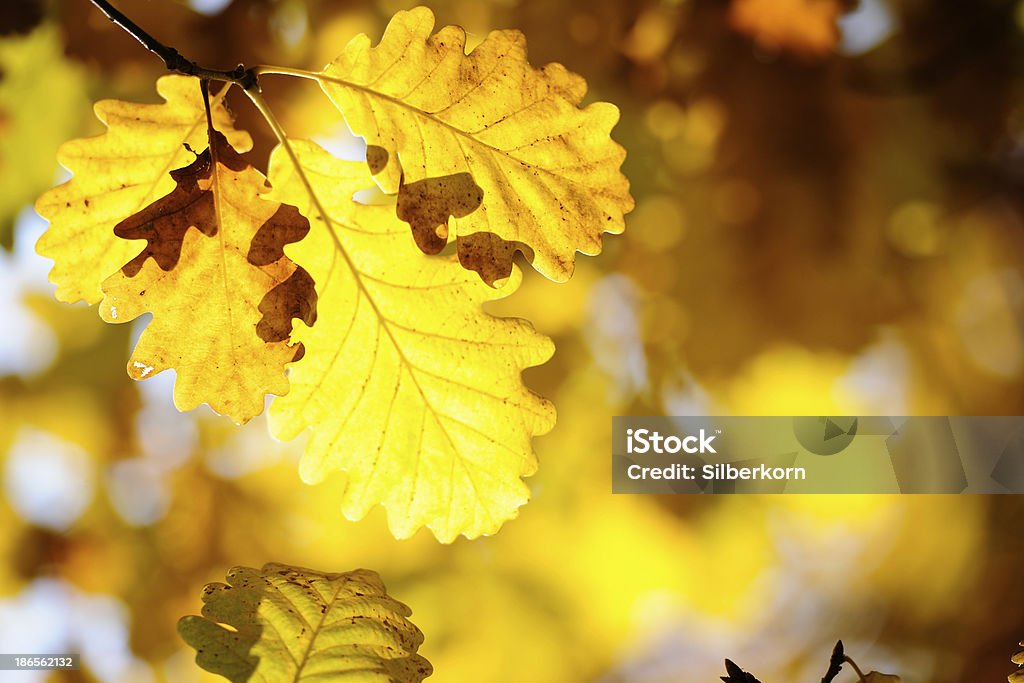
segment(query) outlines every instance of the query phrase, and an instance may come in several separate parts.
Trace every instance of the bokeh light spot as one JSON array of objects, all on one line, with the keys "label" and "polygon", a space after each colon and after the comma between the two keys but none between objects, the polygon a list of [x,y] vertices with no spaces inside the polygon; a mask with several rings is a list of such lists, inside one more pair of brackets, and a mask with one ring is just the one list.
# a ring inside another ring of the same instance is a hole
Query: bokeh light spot
[{"label": "bokeh light spot", "polygon": [[94,473],[90,455],[78,446],[60,439],[53,435],[30,427],[23,427],[16,435],[7,455],[4,470],[4,487],[7,498],[17,513],[34,524],[56,530],[65,530],[79,518],[92,500],[94,493]]}]

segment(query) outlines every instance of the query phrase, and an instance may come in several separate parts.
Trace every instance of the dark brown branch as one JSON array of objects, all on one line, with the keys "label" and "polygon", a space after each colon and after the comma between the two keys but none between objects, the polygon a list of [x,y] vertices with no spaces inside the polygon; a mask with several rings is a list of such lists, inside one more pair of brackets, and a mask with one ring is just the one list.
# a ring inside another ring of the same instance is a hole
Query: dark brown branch
[{"label": "dark brown branch", "polygon": [[258,90],[258,79],[254,69],[245,67],[241,64],[231,71],[218,70],[205,68],[184,57],[175,49],[165,45],[145,31],[106,0],[89,0],[114,23],[136,39],[140,44],[163,60],[167,69],[179,73],[204,79],[235,83],[247,90],[254,89]]}]

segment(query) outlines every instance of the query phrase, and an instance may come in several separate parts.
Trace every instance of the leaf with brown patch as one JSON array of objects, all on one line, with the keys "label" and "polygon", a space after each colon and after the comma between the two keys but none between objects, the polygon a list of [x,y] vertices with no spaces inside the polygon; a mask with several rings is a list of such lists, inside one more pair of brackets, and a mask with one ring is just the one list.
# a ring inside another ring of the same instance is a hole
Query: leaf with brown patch
[{"label": "leaf with brown patch", "polygon": [[[601,249],[603,232],[618,233],[624,229],[623,215],[634,207],[627,180],[619,170],[626,153],[609,135],[620,115],[616,106],[602,101],[580,107],[587,88],[584,79],[557,63],[535,68],[528,63],[524,35],[514,30],[493,31],[467,55],[465,30],[450,25],[433,34],[434,16],[428,8],[422,7],[396,13],[376,47],[365,34],[352,40],[340,56],[315,76],[353,132],[364,137],[370,148],[367,160],[382,191],[408,195],[417,183],[466,176],[483,191],[478,206],[466,211],[465,194],[443,192],[440,206],[432,202],[410,220],[418,244],[430,253],[441,249],[448,234],[440,219],[443,208],[461,208],[462,216],[453,210],[456,239],[487,232],[500,239],[475,243],[472,261],[478,273],[508,273],[517,245],[528,245],[532,267],[553,280],[566,281],[573,273],[575,252],[597,254]],[[422,195],[404,198],[421,205]]]},{"label": "leaf with brown patch", "polygon": [[554,351],[551,342],[522,320],[496,318],[483,310],[486,302],[514,293],[522,275],[514,268],[505,287],[496,291],[460,265],[453,255],[426,256],[411,243],[393,205],[360,206],[351,198],[374,184],[366,164],[339,160],[309,141],[291,141],[291,155],[280,147],[272,154],[268,174],[273,186],[272,197],[297,206],[313,223],[309,236],[287,248],[289,255],[308,269],[317,282],[322,314],[313,329],[297,323],[293,338],[303,343],[307,355],[290,369],[291,392],[273,403],[268,414],[271,430],[276,437],[288,440],[309,429],[311,435],[298,471],[307,483],[318,483],[332,476],[344,476],[347,482],[338,504],[349,519],[360,519],[377,503],[387,508],[389,525],[397,538],[409,537],[424,524],[443,542],[495,533],[530,497],[522,478],[535,473],[537,462],[530,439],[551,429],[555,417],[553,407],[523,385],[521,371],[546,361]]},{"label": "leaf with brown patch", "polygon": [[[158,79],[156,86],[165,103],[145,104],[106,99],[95,104],[96,115],[109,129],[100,136],[69,141],[60,147],[57,160],[74,174],[69,181],[44,193],[36,202],[36,210],[51,223],[35,247],[42,256],[55,260],[49,279],[57,286],[56,296],[60,301],[98,303],[102,298],[101,283],[138,252],[139,244],[114,236],[113,227],[173,191],[176,182],[169,172],[189,164],[196,157],[188,148],[201,150],[207,143],[206,116],[198,79],[172,74]],[[211,98],[211,112],[215,129],[224,133],[232,147],[245,153],[253,145],[248,133],[232,128],[231,118],[222,101],[226,89]]]},{"label": "leaf with brown patch", "polygon": [[316,317],[316,295],[311,276],[285,256],[283,246],[300,240],[309,232],[309,223],[294,207],[261,198],[267,191],[265,178],[238,154],[218,131],[214,133],[211,146],[186,167],[170,173],[177,186],[172,192],[115,226],[114,233],[124,239],[146,239],[146,247],[103,283],[104,298],[100,312],[107,322],[127,322],[150,310],[155,316],[141,337],[128,364],[129,375],[140,380],[170,368],[176,369],[175,404],[183,411],[203,403],[241,423],[262,412],[265,393],[283,395],[289,390],[284,365],[302,357],[303,345],[289,343],[293,317],[312,325]]}]

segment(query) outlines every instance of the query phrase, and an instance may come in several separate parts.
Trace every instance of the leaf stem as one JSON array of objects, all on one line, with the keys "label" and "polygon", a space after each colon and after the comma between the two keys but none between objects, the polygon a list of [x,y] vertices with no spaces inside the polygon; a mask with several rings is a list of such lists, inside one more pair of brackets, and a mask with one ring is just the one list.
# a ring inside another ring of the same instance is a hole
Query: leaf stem
[{"label": "leaf stem", "polygon": [[[246,89],[245,93],[263,117],[272,130],[275,136],[292,163],[297,175],[305,188],[314,207],[319,213],[328,229],[332,240],[336,248],[348,259],[348,255],[335,231],[334,226],[305,173],[297,156],[283,128],[259,92]],[[354,264],[350,264],[354,269]]]},{"label": "leaf stem", "polygon": [[211,110],[209,91],[209,80],[205,79],[201,79],[200,84],[201,92],[204,104],[206,118],[207,122],[208,136],[212,138],[214,129]]},{"label": "leaf stem", "polygon": [[302,69],[279,66],[267,65],[258,65],[250,69],[257,75],[268,74],[285,75],[319,81],[322,77],[322,74]]},{"label": "leaf stem", "polygon": [[257,71],[240,64],[231,71],[211,69],[201,66],[183,56],[175,49],[164,44],[152,36],[106,0],[89,0],[92,4],[105,14],[111,21],[133,37],[148,50],[162,59],[167,69],[179,73],[204,79],[235,83],[247,91],[259,89]]},{"label": "leaf stem", "polygon": [[853,660],[849,656],[845,656],[844,661],[849,664],[855,671],[859,679],[862,683],[866,683],[866,677]]}]

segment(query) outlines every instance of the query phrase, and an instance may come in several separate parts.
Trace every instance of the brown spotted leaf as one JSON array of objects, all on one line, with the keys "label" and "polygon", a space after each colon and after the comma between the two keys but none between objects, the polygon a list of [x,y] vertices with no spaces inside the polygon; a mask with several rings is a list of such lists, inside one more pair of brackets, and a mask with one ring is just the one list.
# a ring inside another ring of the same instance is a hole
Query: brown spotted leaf
[{"label": "brown spotted leaf", "polygon": [[175,404],[183,411],[203,403],[241,423],[262,412],[266,393],[281,395],[289,391],[284,365],[302,356],[302,345],[289,343],[293,317],[312,325],[316,318],[316,297],[311,276],[284,255],[283,245],[301,240],[309,232],[309,223],[294,207],[261,198],[268,191],[264,177],[237,154],[221,133],[213,133],[213,146],[198,156],[190,166],[170,172],[176,186],[172,192],[117,225],[113,232],[120,238],[147,241],[143,250],[103,283],[104,298],[99,312],[107,322],[128,322],[149,311],[155,316],[140,338],[127,367],[130,375],[140,380],[170,368],[176,369]]},{"label": "brown spotted leaf", "polygon": [[[36,202],[36,209],[51,225],[37,243],[38,253],[55,261],[49,279],[57,285],[56,296],[60,301],[97,303],[102,299],[101,283],[137,252],[140,244],[117,238],[113,231],[115,225],[172,191],[176,183],[168,172],[189,164],[195,156],[184,145],[200,150],[207,145],[206,117],[198,79],[171,74],[157,80],[157,90],[166,102],[159,104],[142,104],[106,99],[95,104],[96,116],[109,128],[103,135],[69,141],[60,147],[57,160],[75,175],[69,181],[44,193]],[[224,133],[234,148],[245,153],[252,145],[248,133],[231,128],[231,118],[218,95],[213,97],[212,116],[216,128]]]},{"label": "brown spotted leaf", "polygon": [[178,630],[184,641],[197,650],[196,662],[203,668],[236,683],[248,681],[333,681],[339,683],[418,683],[433,672],[430,663],[416,652],[423,640],[422,632],[406,618],[412,614],[408,607],[390,597],[377,573],[365,569],[344,573],[326,573],[271,562],[260,570],[235,566],[227,575],[227,583],[214,583],[204,586],[202,616],[186,616],[179,621]]},{"label": "brown spotted leaf", "polygon": [[451,25],[433,34],[434,16],[428,8],[421,7],[395,14],[377,47],[364,34],[351,41],[340,56],[315,76],[355,133],[364,137],[369,145],[368,161],[382,190],[399,195],[399,205],[420,246],[430,254],[443,248],[450,216],[455,226],[460,262],[490,283],[510,276],[514,253],[522,247],[536,270],[560,282],[572,275],[575,252],[599,253],[603,232],[618,233],[624,229],[623,214],[633,207],[628,182],[619,169],[626,153],[609,135],[619,116],[618,108],[602,101],[580,108],[587,83],[557,63],[535,68],[528,63],[524,35],[514,30],[494,31],[467,56],[465,30]]}]

